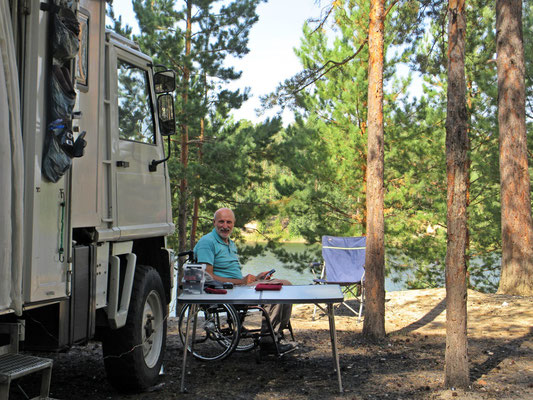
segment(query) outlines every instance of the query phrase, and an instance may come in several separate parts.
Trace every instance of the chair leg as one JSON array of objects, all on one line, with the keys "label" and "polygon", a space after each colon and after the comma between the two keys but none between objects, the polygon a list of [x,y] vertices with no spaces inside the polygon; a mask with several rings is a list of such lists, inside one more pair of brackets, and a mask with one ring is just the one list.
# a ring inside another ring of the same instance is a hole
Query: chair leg
[{"label": "chair leg", "polygon": [[287,327],[290,333],[292,341],[295,341],[295,339],[292,326],[291,322],[289,320]]},{"label": "chair leg", "polygon": [[344,303],[340,303],[349,309],[354,315],[357,315],[357,311],[356,311],[350,306],[345,302],[342,302]]},{"label": "chair leg", "polygon": [[314,305],[313,320],[315,320],[315,317],[317,308],[319,309],[327,315],[327,310],[325,308],[318,304],[316,304]]},{"label": "chair leg", "polygon": [[361,289],[360,304],[358,318],[358,323],[362,322],[361,321],[362,313],[363,309],[364,297],[364,287],[365,286],[361,285]]}]

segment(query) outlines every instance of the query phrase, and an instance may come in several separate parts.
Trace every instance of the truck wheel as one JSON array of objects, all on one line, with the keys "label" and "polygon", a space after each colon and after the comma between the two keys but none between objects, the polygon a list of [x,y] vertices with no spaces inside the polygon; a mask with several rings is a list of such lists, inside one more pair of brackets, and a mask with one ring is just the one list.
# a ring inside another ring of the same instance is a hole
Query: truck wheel
[{"label": "truck wheel", "polygon": [[157,272],[151,267],[138,265],[136,268],[131,298],[126,325],[118,330],[108,330],[103,338],[103,349],[104,363],[108,379],[113,386],[122,391],[129,392],[141,391],[155,384],[158,378],[161,367],[166,346],[167,320],[168,310],[161,278]]}]

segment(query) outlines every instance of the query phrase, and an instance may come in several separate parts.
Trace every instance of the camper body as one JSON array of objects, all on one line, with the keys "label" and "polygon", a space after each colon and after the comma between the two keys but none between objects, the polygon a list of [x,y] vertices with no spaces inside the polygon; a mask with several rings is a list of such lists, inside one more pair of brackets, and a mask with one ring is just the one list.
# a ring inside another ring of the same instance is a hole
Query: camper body
[{"label": "camper body", "polygon": [[[73,140],[86,141],[82,157],[72,158],[72,166],[54,183],[43,173],[43,158],[50,138],[51,80],[54,76],[53,40],[54,18],[60,9],[54,1],[7,0],[8,13],[2,17],[3,30],[10,51],[3,51],[4,75],[0,82],[8,90],[0,91],[0,98],[9,105],[9,110],[4,109],[1,117],[10,119],[11,169],[2,175],[6,201],[1,216],[10,225],[1,231],[2,250],[0,270],[0,325],[17,323],[23,326],[21,347],[26,350],[60,351],[95,338],[103,341],[104,362],[110,382],[122,389],[142,389],[154,384],[160,371],[166,340],[166,322],[173,283],[171,252],[166,246],[166,236],[174,231],[171,212],[171,197],[163,136],[173,133],[173,103],[169,94],[157,95],[154,88],[154,80],[174,79],[169,70],[154,76],[152,61],[133,42],[105,30],[105,0],[86,0],[63,2],[74,12],[79,24],[79,52],[63,69],[72,81],[75,92],[75,103],[70,117]],[[160,114],[172,115],[163,121]]]}]

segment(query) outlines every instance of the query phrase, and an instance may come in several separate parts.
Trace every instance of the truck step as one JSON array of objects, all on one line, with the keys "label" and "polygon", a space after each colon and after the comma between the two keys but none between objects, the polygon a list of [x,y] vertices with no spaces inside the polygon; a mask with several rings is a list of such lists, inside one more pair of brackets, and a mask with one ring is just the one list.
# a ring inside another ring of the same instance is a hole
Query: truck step
[{"label": "truck step", "polygon": [[52,366],[52,360],[18,353],[14,354],[12,353],[0,355],[0,400],[7,400],[9,396],[9,388],[12,380],[37,372],[42,371],[41,392],[40,396],[36,399],[49,399],[49,394]]}]

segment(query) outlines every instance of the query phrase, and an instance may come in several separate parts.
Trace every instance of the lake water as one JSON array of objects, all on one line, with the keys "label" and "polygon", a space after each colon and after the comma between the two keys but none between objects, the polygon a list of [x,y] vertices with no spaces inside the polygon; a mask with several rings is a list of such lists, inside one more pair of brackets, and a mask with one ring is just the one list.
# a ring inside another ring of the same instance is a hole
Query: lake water
[{"label": "lake water", "polygon": [[[243,275],[250,274],[255,274],[275,268],[276,270],[274,277],[291,281],[292,284],[301,285],[312,284],[315,277],[308,269],[302,273],[285,267],[272,253],[266,253],[265,255],[253,258],[247,261],[243,266]],[[385,291],[394,291],[405,290],[405,279],[401,280],[397,283],[392,281],[390,277],[385,278]],[[293,252],[303,252],[306,248],[305,244],[299,243],[287,243],[282,245],[286,251]]]}]

